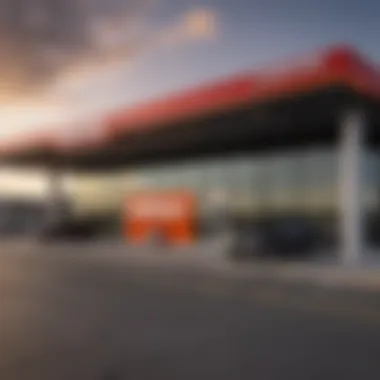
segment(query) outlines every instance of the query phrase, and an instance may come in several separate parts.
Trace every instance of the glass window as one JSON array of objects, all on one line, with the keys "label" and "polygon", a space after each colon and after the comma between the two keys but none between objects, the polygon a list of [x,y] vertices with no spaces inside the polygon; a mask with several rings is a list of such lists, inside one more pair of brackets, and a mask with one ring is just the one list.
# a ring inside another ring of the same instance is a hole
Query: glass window
[{"label": "glass window", "polygon": [[312,210],[330,212],[336,208],[337,194],[337,177],[338,171],[337,166],[338,162],[336,153],[328,150],[312,151],[308,157],[309,166],[308,189],[308,193],[310,197],[308,205]]},{"label": "glass window", "polygon": [[168,175],[167,168],[162,166],[158,166],[154,168],[154,172],[151,175],[152,181],[155,185],[156,190],[167,189],[170,178]]},{"label": "glass window", "polygon": [[193,165],[189,163],[186,163],[181,165],[182,176],[181,177],[180,182],[182,187],[187,188],[193,190],[197,189],[199,186],[199,173]]},{"label": "glass window", "polygon": [[236,162],[236,169],[235,171],[236,175],[235,179],[236,189],[236,206],[239,212],[246,214],[252,214],[254,205],[253,182],[253,170],[252,159],[249,157],[240,157]]},{"label": "glass window", "polygon": [[270,181],[270,185],[268,191],[268,195],[270,196],[270,200],[272,211],[280,213],[294,207],[295,189],[295,174],[294,159],[288,155],[281,156],[276,156],[270,159],[268,163],[268,181]]},{"label": "glass window", "polygon": [[308,205],[310,197],[309,190],[310,169],[309,167],[308,152],[301,152],[291,156],[292,175],[290,188],[292,195],[291,204],[295,211],[300,212],[306,212],[310,210]]},{"label": "glass window", "polygon": [[257,215],[260,211],[262,207],[262,199],[263,195],[262,192],[263,184],[262,177],[263,169],[260,161],[258,161],[257,157],[251,157],[250,160],[251,170],[250,168],[251,182],[251,207],[252,213]]},{"label": "glass window", "polygon": [[[248,155],[232,157],[225,157],[195,161],[193,160],[183,163],[153,166],[146,168],[137,168],[135,173],[131,172],[125,175],[125,188],[137,190],[142,188],[161,189],[185,188],[195,192],[198,197],[202,212],[206,212],[211,202],[212,194],[224,192],[228,208],[235,212],[247,212],[257,214],[264,212],[282,212],[286,210],[310,210],[314,211],[336,207],[337,197],[337,155],[335,151],[327,149],[316,149],[311,151],[297,152],[268,153],[261,155]],[[371,181],[380,183],[380,155],[374,153],[367,158]]]},{"label": "glass window", "polygon": [[367,152],[366,153],[363,165],[364,173],[363,175],[365,184],[364,194],[364,198],[365,206],[370,210],[377,209],[378,206],[380,177],[379,156],[376,151],[372,150]]},{"label": "glass window", "polygon": [[209,188],[217,186],[221,186],[223,183],[223,171],[220,160],[216,160],[218,161],[214,161],[204,162],[202,166],[203,166],[203,186]]}]

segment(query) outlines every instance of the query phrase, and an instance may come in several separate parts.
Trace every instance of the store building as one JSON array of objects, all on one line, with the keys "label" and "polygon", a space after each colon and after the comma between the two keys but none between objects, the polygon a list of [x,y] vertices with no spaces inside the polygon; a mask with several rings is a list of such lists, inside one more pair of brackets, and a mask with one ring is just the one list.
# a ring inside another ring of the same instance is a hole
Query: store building
[{"label": "store building", "polygon": [[307,57],[280,65],[275,68],[240,75],[178,94],[112,113],[92,123],[81,137],[73,133],[71,138],[51,132],[27,137],[16,144],[4,143],[2,147],[3,159],[23,164],[41,163],[83,171],[112,171],[128,178],[135,178],[134,185],[129,187],[126,181],[121,191],[115,191],[117,209],[124,210],[126,199],[137,192],[191,191],[196,200],[197,235],[208,234],[208,221],[222,210],[232,220],[259,220],[295,215],[313,220],[328,241],[339,243],[342,260],[356,263],[367,242],[376,240],[376,233],[368,234],[372,221],[380,217],[379,191],[380,173],[380,72],[353,50],[345,47],[332,47]]}]

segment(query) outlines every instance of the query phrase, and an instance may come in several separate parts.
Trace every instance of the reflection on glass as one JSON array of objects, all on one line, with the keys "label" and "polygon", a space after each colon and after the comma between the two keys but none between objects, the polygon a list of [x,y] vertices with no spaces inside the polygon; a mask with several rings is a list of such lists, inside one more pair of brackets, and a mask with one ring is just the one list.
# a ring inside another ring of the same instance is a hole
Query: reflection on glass
[{"label": "reflection on glass", "polygon": [[[337,153],[330,149],[315,149],[310,151],[298,152],[269,153],[257,155],[243,155],[232,158],[226,157],[153,166],[142,169],[136,169],[135,173],[128,173],[125,189],[185,189],[189,189],[197,195],[201,214],[206,213],[210,207],[210,194],[216,191],[223,190],[226,197],[227,206],[232,213],[242,214],[259,215],[263,213],[279,213],[297,211],[312,213],[331,211],[337,207]],[[366,157],[369,167],[369,183],[380,183],[380,155],[376,153]]]}]

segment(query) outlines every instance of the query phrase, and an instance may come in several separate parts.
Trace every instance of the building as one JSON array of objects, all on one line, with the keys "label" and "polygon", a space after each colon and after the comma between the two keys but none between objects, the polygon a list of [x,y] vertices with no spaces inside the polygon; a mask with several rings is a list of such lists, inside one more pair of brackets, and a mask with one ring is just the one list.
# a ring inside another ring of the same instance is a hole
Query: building
[{"label": "building", "polygon": [[[274,218],[290,215],[300,215],[314,221],[327,234],[332,233],[340,243],[342,258],[347,262],[357,262],[371,221],[379,217],[380,150],[378,146],[380,126],[380,72],[352,49],[338,46],[321,50],[310,56],[259,71],[239,75],[181,93],[109,114],[101,120],[90,123],[81,137],[74,135],[71,139],[53,132],[25,136],[25,140],[4,144],[0,147],[4,160],[22,164],[39,163],[87,171],[111,170],[131,180],[132,186],[125,185],[119,194],[116,208],[122,209],[125,196],[136,191],[169,191],[181,189],[190,190],[197,198],[197,221],[199,226],[207,226],[207,222],[217,209],[223,209],[233,220],[252,220]],[[207,233],[207,227],[198,229]]]}]

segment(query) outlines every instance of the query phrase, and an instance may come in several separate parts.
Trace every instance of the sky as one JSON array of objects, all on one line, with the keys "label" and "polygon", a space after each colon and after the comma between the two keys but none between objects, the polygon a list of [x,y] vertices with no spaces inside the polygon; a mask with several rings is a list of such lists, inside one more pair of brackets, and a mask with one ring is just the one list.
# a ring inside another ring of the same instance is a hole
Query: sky
[{"label": "sky", "polygon": [[[328,0],[311,1],[283,0],[198,0],[150,0],[141,7],[128,8],[125,12],[110,12],[105,21],[96,13],[91,22],[93,40],[97,50],[89,50],[87,45],[79,46],[74,53],[81,56],[68,68],[60,69],[49,78],[44,87],[26,95],[0,99],[0,138],[16,137],[26,130],[44,128],[61,128],[80,119],[94,120],[111,110],[129,106],[182,89],[187,88],[241,71],[258,68],[332,44],[341,43],[352,45],[375,62],[380,62],[380,46],[377,39],[380,34],[380,3],[376,0],[348,1]],[[79,52],[86,49],[86,55]],[[98,4],[104,0],[96,0]]]}]

